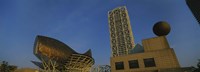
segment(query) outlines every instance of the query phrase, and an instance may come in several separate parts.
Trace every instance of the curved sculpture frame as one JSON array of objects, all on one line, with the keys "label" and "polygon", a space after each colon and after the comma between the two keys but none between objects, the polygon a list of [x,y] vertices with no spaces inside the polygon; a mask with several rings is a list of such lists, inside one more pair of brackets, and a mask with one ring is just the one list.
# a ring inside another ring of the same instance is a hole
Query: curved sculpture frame
[{"label": "curved sculpture frame", "polygon": [[95,62],[92,56],[91,50],[89,50],[83,54],[78,53],[76,52],[71,48],[65,44],[55,39],[43,36],[37,36],[35,40],[34,51],[35,56],[43,62],[38,62],[32,61],[33,63],[42,69],[44,70],[42,71],[50,72],[48,71],[53,72],[63,71],[70,72],[89,72],[90,70],[90,69]]}]

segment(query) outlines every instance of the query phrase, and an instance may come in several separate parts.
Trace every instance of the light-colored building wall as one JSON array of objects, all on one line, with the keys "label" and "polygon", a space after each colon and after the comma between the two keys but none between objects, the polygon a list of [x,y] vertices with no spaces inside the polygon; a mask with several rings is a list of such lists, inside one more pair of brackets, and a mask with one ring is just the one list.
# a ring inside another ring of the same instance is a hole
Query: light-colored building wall
[{"label": "light-colored building wall", "polygon": [[[111,71],[114,72],[126,72],[137,71],[141,71],[156,70],[164,68],[176,68],[180,67],[180,66],[177,59],[175,54],[172,48],[168,49],[162,50],[159,50],[150,52],[140,53],[130,55],[115,57],[111,57]],[[147,59],[148,58],[154,58],[156,66],[157,67],[145,67],[143,59]],[[131,69],[129,67],[129,63],[127,62],[131,60],[138,60],[139,66],[139,68]],[[115,67],[115,62],[120,62],[120,61],[124,62],[124,70],[116,70]]]},{"label": "light-colored building wall", "polygon": [[158,36],[160,37],[155,37],[142,40],[142,44],[144,48],[145,52],[150,51],[160,50],[170,48],[170,47],[167,40],[165,36]]},{"label": "light-colored building wall", "polygon": [[[144,46],[144,53],[140,53],[132,54],[124,56],[112,57],[110,58],[111,70],[113,72],[146,72],[150,71],[148,72],[153,72],[160,69],[173,68],[179,68],[180,66],[178,61],[176,57],[176,55],[173,49],[168,47],[170,46],[169,45],[166,38],[163,36],[159,37],[156,37],[143,40],[142,42]],[[154,58],[155,64],[157,66],[153,67],[145,67],[144,60],[144,59],[148,59],[146,58]],[[131,60],[138,60],[139,68],[130,69],[129,66],[128,60],[129,61]],[[115,63],[117,62],[123,62],[124,64],[124,69],[120,70],[116,70],[116,68]]]}]

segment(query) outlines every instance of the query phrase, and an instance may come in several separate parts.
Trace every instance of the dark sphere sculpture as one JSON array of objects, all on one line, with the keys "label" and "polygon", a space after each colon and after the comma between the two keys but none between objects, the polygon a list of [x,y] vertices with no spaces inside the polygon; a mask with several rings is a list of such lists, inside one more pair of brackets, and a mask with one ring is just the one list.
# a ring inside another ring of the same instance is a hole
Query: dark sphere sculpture
[{"label": "dark sphere sculpture", "polygon": [[170,27],[170,26],[167,22],[161,21],[159,22],[158,22],[153,26],[153,30],[154,34],[156,34],[158,36],[165,36],[169,34],[167,33],[169,33],[171,28]]}]

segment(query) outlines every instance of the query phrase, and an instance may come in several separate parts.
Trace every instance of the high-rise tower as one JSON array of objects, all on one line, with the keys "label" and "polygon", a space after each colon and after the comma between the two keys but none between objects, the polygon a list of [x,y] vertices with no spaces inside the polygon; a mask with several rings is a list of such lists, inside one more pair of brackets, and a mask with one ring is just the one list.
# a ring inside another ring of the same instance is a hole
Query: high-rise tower
[{"label": "high-rise tower", "polygon": [[192,12],[194,16],[195,18],[196,16],[196,18],[199,23],[200,26],[200,0],[186,0],[186,2],[188,6]]},{"label": "high-rise tower", "polygon": [[112,51],[112,56],[114,57],[119,56],[126,55],[128,54],[130,50],[134,48],[134,40],[131,27],[130,22],[129,15],[128,17],[128,12],[125,6],[121,6],[123,7],[119,7],[112,10],[108,12],[109,29],[110,33],[110,40]]}]

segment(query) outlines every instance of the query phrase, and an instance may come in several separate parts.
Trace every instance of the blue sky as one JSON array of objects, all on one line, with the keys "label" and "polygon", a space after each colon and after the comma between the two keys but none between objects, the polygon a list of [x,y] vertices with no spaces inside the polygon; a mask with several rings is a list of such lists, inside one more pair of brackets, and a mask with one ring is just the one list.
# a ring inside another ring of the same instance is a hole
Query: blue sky
[{"label": "blue sky", "polygon": [[111,53],[109,38],[108,20],[107,15],[108,11],[120,6],[126,6],[128,10],[131,22],[133,34],[134,34],[135,42],[141,44],[141,40],[147,38],[156,37],[153,33],[152,28],[155,23],[159,21],[167,21],[171,27],[171,31],[167,37],[171,47],[175,50],[178,59],[181,66],[196,66],[197,61],[200,57],[200,27],[189,9],[186,4],[184,0],[0,0],[0,60],[5,60],[12,64],[16,65],[20,67],[37,67],[30,62],[32,60],[40,61],[33,55],[33,46],[36,35],[42,35],[54,38],[59,40],[63,42],[71,47],[75,50],[80,53],[85,53],[88,49],[92,49],[93,56],[97,65],[109,64]]}]

